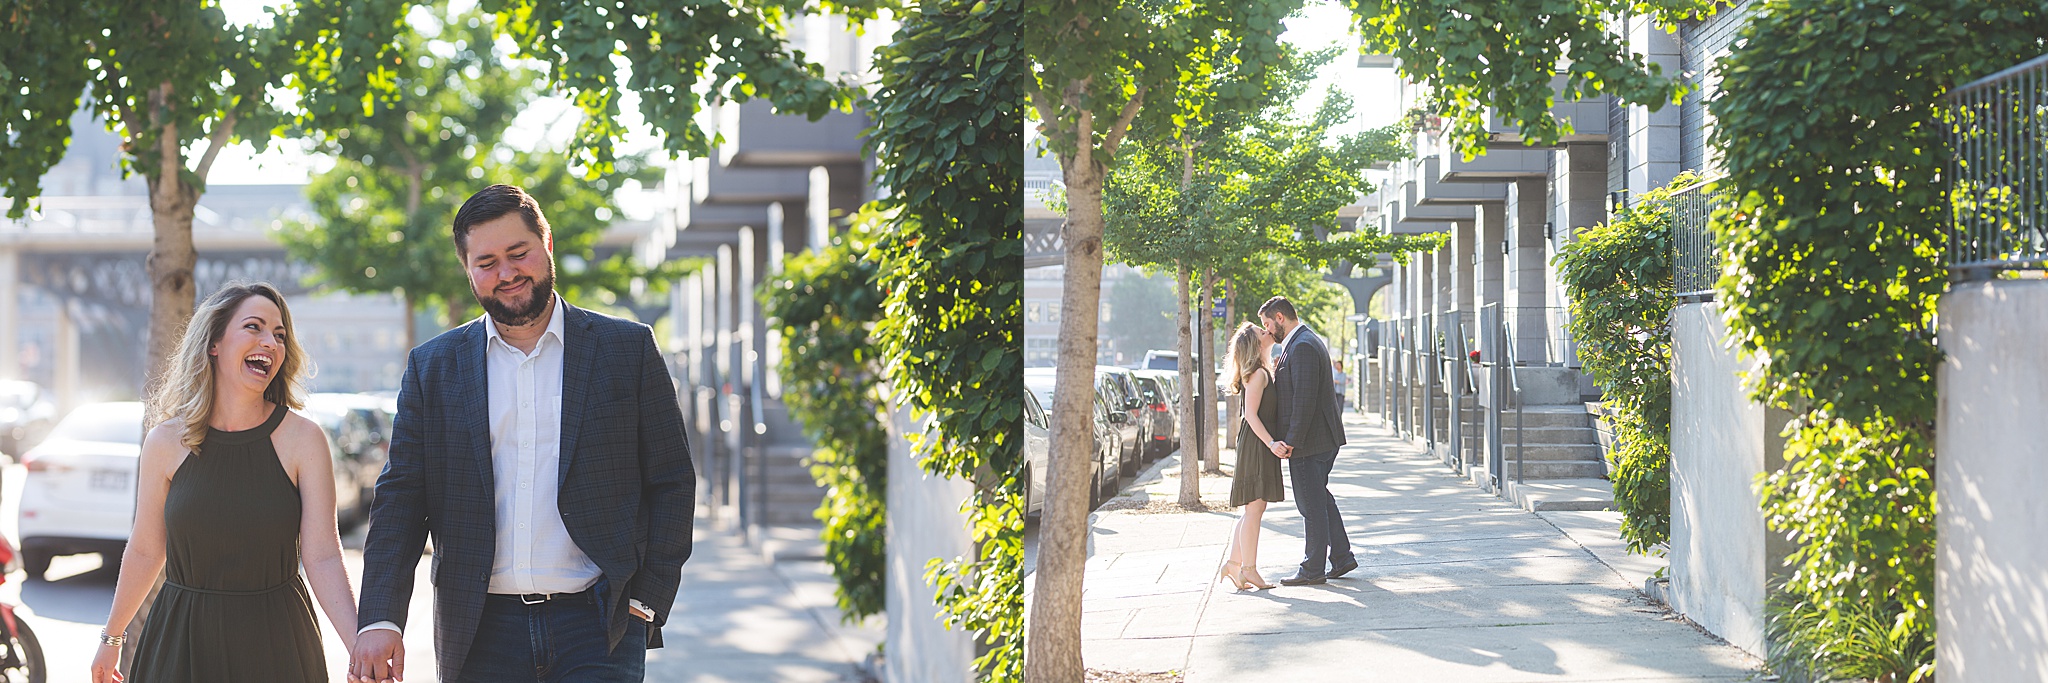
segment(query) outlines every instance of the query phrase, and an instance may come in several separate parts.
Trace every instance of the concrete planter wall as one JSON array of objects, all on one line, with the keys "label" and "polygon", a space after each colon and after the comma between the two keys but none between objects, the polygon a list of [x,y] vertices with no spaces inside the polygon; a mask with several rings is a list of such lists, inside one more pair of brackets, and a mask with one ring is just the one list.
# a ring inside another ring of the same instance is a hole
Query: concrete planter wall
[{"label": "concrete planter wall", "polygon": [[1611,418],[1612,412],[1604,402],[1585,402],[1586,410],[1591,416],[1606,473],[1610,479],[1615,469],[1614,434]]},{"label": "concrete planter wall", "polygon": [[973,659],[977,653],[970,632],[947,628],[934,602],[935,588],[923,580],[926,561],[934,557],[955,557],[972,552],[971,538],[961,522],[959,504],[973,492],[971,483],[927,474],[918,466],[905,435],[920,426],[909,419],[907,408],[897,406],[890,419],[887,501],[887,623],[884,674],[888,683],[964,683],[974,678]]},{"label": "concrete planter wall", "polygon": [[1755,484],[1759,475],[1783,466],[1783,439],[1779,434],[1791,414],[1752,402],[1740,376],[1752,363],[1725,344],[1726,330],[1717,303],[1679,305],[1673,309],[1673,402],[1672,411],[1670,585],[1666,594],[1672,607],[1711,632],[1756,655],[1764,652],[1765,603],[1770,585],[1786,571],[1782,568],[1791,543],[1766,529]]},{"label": "concrete planter wall", "polygon": [[1936,453],[1938,551],[1936,571],[1937,675],[1940,680],[2001,683],[2048,680],[2048,542],[2048,442],[2048,352],[2040,342],[2048,336],[2048,281],[2006,281],[1955,284],[1939,304],[1939,339],[1948,358],[1939,371],[1939,410]]}]

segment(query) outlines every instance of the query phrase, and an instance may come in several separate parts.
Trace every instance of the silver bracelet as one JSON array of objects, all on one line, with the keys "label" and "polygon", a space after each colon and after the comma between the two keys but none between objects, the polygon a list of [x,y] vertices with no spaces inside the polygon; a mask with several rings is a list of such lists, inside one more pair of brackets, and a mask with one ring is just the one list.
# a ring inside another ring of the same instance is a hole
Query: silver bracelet
[{"label": "silver bracelet", "polygon": [[126,633],[119,635],[109,635],[103,627],[99,633],[100,638],[103,646],[120,646],[124,645],[127,637]]}]

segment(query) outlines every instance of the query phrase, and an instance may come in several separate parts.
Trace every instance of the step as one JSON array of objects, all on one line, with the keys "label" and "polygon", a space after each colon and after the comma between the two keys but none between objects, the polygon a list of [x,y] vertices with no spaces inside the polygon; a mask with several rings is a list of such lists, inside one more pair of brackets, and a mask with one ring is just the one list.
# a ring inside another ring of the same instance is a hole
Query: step
[{"label": "step", "polygon": [[[1522,426],[1529,428],[1576,427],[1590,429],[1592,425],[1591,418],[1581,403],[1570,405],[1532,405],[1522,408],[1520,417]],[[1516,425],[1517,411],[1511,407],[1501,412],[1502,425],[1510,427]]]},{"label": "step", "polygon": [[[1565,461],[1583,461],[1597,464],[1601,462],[1602,454],[1598,446],[1590,444],[1566,444],[1526,443],[1519,449],[1521,458],[1528,461],[1560,462]],[[1503,459],[1512,463],[1517,456],[1518,449],[1513,441],[1504,439],[1502,449]]]},{"label": "step", "polygon": [[[1526,480],[1553,479],[1595,479],[1605,474],[1604,463],[1575,460],[1559,461],[1527,460],[1522,463],[1522,478]],[[1516,463],[1511,459],[1504,462],[1503,471],[1508,478],[1512,479],[1516,472]]]},{"label": "step", "polygon": [[1502,428],[1502,443],[1510,445],[1516,444],[1518,438],[1529,444],[1597,444],[1597,432],[1587,427],[1532,427],[1518,430],[1513,426],[1511,414],[1505,418]]},{"label": "step", "polygon": [[1613,492],[1611,482],[1601,479],[1531,479],[1525,475],[1524,481],[1519,484],[1511,480],[1505,482],[1506,498],[1522,508],[1533,512],[1552,511],[1592,511],[1613,509]]}]

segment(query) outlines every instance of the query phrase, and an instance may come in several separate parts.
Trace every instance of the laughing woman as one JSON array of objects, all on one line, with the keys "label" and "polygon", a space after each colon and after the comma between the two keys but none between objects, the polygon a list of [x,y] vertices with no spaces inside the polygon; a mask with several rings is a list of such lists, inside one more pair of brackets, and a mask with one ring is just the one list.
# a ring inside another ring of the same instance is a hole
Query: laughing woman
[{"label": "laughing woman", "polygon": [[114,670],[125,626],[133,618],[160,569],[168,573],[138,642],[130,680],[141,683],[323,682],[329,680],[310,595],[298,572],[302,562],[314,594],[347,645],[356,633],[354,600],[342,560],[336,524],[335,489],[329,444],[317,424],[289,409],[303,406],[306,359],[292,332],[289,312],[282,295],[269,285],[232,283],[207,298],[194,314],[153,402],[164,420],[147,434],[141,450],[136,514],[106,630],[91,669],[94,683],[124,680]]},{"label": "laughing woman", "polygon": [[1276,341],[1271,334],[1258,325],[1247,322],[1231,337],[1226,365],[1231,374],[1228,383],[1231,392],[1242,396],[1244,418],[1237,437],[1237,462],[1230,493],[1230,503],[1243,509],[1234,531],[1229,559],[1220,570],[1221,577],[1240,589],[1273,588],[1257,573],[1257,548],[1263,513],[1268,503],[1283,501],[1285,492],[1279,456],[1271,449],[1275,442],[1269,428],[1277,418],[1278,399],[1273,387],[1272,364],[1267,360]]}]

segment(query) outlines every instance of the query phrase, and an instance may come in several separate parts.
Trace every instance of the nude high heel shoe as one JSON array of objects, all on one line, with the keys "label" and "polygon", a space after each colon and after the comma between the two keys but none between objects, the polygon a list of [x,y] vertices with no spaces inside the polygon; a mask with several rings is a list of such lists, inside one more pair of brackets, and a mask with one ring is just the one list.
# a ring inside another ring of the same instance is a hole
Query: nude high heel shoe
[{"label": "nude high heel shoe", "polygon": [[1266,583],[1258,573],[1255,567],[1241,567],[1235,579],[1243,585],[1260,589],[1270,589],[1275,587],[1271,584]]},{"label": "nude high heel shoe", "polygon": [[1249,587],[1241,580],[1242,569],[1239,562],[1233,560],[1225,562],[1219,571],[1219,577],[1223,580],[1230,583],[1239,590],[1244,590]]}]

